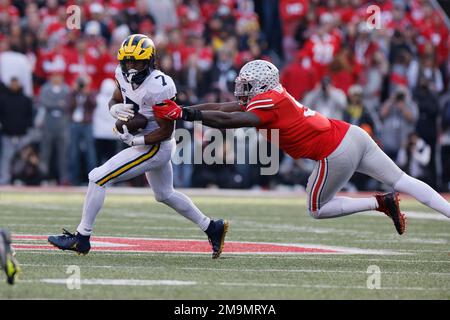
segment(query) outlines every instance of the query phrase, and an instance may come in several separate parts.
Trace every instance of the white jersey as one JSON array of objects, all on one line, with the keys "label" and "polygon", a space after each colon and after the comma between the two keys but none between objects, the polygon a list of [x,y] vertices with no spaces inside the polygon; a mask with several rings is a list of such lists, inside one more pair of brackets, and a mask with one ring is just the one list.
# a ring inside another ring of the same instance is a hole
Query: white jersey
[{"label": "white jersey", "polygon": [[131,84],[127,81],[122,73],[120,65],[118,65],[115,72],[115,77],[120,87],[124,102],[125,103],[134,104],[134,111],[142,114],[148,119],[148,123],[145,129],[135,136],[140,136],[145,135],[160,127],[159,126],[154,118],[152,106],[162,103],[164,100],[173,98],[177,95],[176,87],[171,77],[158,70],[152,70],[150,74],[138,88],[134,89]]}]

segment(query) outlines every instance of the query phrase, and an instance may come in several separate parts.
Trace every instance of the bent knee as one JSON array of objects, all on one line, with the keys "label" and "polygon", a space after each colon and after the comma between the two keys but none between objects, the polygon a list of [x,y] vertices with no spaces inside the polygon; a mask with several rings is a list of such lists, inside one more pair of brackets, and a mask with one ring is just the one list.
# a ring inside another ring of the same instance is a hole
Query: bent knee
[{"label": "bent knee", "polygon": [[173,193],[173,192],[162,193],[160,192],[155,192],[154,195],[154,197],[157,202],[161,202],[164,203],[170,198]]},{"label": "bent knee", "polygon": [[306,202],[307,211],[310,216],[315,219],[320,219],[320,209],[316,207],[313,207],[313,203],[309,201]]},{"label": "bent knee", "polygon": [[96,183],[101,177],[100,178],[100,173],[98,169],[99,168],[94,168],[89,172],[88,177],[89,181],[92,182]]},{"label": "bent knee", "polygon": [[95,183],[100,186],[104,187],[109,186],[112,182],[111,180],[107,181],[102,181],[103,176],[104,178],[104,172],[102,175],[101,169],[100,171],[98,167],[90,171],[88,175],[89,182],[91,182]]},{"label": "bent knee", "polygon": [[311,217],[315,219],[323,219],[323,215],[322,217],[320,209],[318,210],[314,210],[308,209],[308,212]]},{"label": "bent knee", "polygon": [[310,216],[315,219],[321,219],[324,217],[321,214],[320,206],[319,208],[313,208],[309,205],[307,205],[307,211]]}]

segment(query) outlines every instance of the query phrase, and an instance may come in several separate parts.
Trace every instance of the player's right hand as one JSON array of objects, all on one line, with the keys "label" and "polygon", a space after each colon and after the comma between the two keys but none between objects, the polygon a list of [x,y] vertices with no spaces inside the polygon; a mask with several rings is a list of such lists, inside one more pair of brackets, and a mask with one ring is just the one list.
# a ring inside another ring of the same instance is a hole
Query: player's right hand
[{"label": "player's right hand", "polygon": [[156,117],[171,120],[176,120],[181,118],[182,117],[183,109],[175,102],[171,100],[164,100],[164,105],[156,105],[152,107],[153,109],[154,114]]},{"label": "player's right hand", "polygon": [[134,116],[133,105],[134,104],[130,104],[118,103],[110,107],[110,112],[112,116],[116,119],[122,120],[123,121],[127,121]]}]

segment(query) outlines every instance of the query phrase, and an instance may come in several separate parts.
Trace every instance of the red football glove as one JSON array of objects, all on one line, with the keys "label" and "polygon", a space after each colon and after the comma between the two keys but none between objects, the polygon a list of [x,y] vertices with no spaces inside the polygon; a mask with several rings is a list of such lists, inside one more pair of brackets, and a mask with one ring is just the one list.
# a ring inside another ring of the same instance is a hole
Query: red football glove
[{"label": "red football glove", "polygon": [[176,120],[181,118],[183,110],[182,109],[177,103],[171,100],[164,100],[165,105],[159,106],[156,105],[152,107],[153,109],[154,114],[156,117],[171,120]]}]

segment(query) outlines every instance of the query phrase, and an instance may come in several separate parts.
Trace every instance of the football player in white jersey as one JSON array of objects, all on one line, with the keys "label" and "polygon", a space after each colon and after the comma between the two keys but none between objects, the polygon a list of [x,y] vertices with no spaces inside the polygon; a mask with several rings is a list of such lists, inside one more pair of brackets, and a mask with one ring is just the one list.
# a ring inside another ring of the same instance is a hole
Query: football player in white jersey
[{"label": "football player in white jersey", "polygon": [[148,120],[146,127],[136,135],[130,134],[124,125],[122,133],[116,132],[122,141],[130,146],[113,157],[101,166],[94,169],[89,173],[89,183],[84,205],[82,217],[76,233],[72,234],[63,228],[63,235],[51,236],[47,239],[51,244],[62,250],[71,250],[81,254],[87,254],[90,249],[90,238],[95,220],[104,202],[106,187],[122,181],[128,180],[144,173],[154,192],[155,199],[169,206],[179,213],[199,226],[201,230],[205,231],[212,246],[212,258],[218,258],[222,252],[225,235],[228,229],[228,222],[223,220],[213,220],[204,215],[192,202],[186,195],[174,190],[171,157],[172,151],[175,147],[175,141],[173,137],[174,127],[174,122],[157,118],[153,116],[152,106],[163,103],[165,99],[174,99],[177,93],[173,80],[155,67],[155,46],[150,38],[141,34],[133,34],[125,39],[118,52],[119,63],[115,74],[117,86],[109,103],[110,112],[114,118],[125,121],[133,117],[136,112],[145,116]]}]

